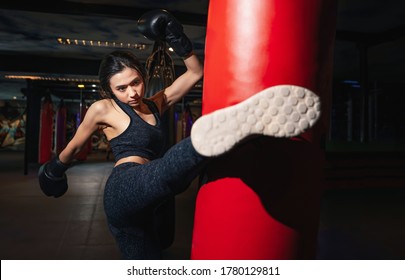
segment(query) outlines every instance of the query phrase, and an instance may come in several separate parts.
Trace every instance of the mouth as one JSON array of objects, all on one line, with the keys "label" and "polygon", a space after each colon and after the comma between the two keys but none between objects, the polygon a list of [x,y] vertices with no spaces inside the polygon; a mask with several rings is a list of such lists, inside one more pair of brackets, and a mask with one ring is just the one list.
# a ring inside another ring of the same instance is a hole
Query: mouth
[{"label": "mouth", "polygon": [[135,105],[139,104],[139,99],[133,99],[128,102],[130,105]]}]

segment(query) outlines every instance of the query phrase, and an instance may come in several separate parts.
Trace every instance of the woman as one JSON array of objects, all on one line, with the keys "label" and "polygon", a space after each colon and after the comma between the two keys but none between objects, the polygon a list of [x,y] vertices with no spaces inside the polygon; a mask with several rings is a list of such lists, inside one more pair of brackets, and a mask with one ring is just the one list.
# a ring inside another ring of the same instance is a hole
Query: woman
[{"label": "woman", "polygon": [[[159,202],[186,189],[210,157],[221,155],[250,134],[256,133],[274,136],[292,136],[298,134],[308,127],[296,125],[292,130],[288,125],[283,129],[275,129],[271,126],[266,127],[268,116],[273,113],[275,108],[283,106],[278,99],[272,101],[275,94],[284,98],[290,98],[289,94],[285,94],[286,90],[299,95],[301,90],[313,99],[317,97],[307,90],[292,86],[283,86],[268,89],[241,103],[199,118],[192,128],[191,136],[171,147],[162,157],[161,153],[164,147],[164,137],[160,125],[160,117],[167,109],[178,101],[202,78],[203,68],[197,57],[193,54],[190,42],[183,32],[180,24],[168,12],[159,10],[148,13],[139,21],[142,33],[153,39],[165,39],[184,60],[186,72],[180,76],[168,87],[149,98],[144,98],[146,74],[142,65],[130,51],[116,51],[106,55],[100,65],[99,76],[102,99],[93,103],[89,108],[82,123],[74,136],[63,151],[54,159],[42,166],[39,171],[40,185],[45,195],[59,197],[67,191],[67,180],[65,172],[88,139],[97,129],[102,129],[109,142],[116,161],[115,165],[105,187],[104,198],[104,207],[109,227],[116,240],[124,259],[160,259],[160,245],[156,236],[152,216],[153,210]],[[291,106],[298,108],[307,98]],[[292,122],[295,118],[284,117]],[[311,126],[315,122],[316,118],[312,118]]]}]

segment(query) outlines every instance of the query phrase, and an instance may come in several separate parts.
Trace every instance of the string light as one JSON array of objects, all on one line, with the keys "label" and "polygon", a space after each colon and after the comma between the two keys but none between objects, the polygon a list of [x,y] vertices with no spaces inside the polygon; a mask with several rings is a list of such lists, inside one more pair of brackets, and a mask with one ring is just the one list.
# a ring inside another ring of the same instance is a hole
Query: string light
[{"label": "string light", "polygon": [[5,75],[4,77],[7,79],[15,79],[32,80],[51,81],[70,82],[95,83],[99,83],[98,79],[83,78],[75,77],[57,77],[45,76],[25,75]]},{"label": "string light", "polygon": [[67,45],[86,46],[107,47],[116,47],[127,48],[131,48],[139,50],[144,50],[148,47],[147,46],[146,44],[130,43],[119,42],[101,41],[97,40],[97,41],[92,40],[80,39],[60,38],[62,37],[56,39],[59,44]]}]

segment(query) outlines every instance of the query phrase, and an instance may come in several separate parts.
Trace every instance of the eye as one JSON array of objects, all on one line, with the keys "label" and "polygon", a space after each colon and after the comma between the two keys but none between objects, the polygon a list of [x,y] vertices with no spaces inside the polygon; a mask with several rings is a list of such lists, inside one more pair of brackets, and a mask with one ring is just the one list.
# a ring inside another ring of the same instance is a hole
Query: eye
[{"label": "eye", "polygon": [[141,84],[143,82],[139,79],[136,79],[132,81],[131,86],[136,86]]},{"label": "eye", "polygon": [[126,87],[119,87],[115,89],[120,92],[124,92],[126,89]]}]

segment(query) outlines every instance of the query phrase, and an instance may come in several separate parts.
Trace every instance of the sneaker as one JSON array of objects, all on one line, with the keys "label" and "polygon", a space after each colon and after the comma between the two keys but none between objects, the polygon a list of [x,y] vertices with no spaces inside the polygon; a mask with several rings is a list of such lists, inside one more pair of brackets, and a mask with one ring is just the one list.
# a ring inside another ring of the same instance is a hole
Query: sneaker
[{"label": "sneaker", "polygon": [[320,98],[313,92],[305,88],[292,85],[279,85],[264,89],[264,90],[233,106],[227,107],[202,116],[196,120],[191,129],[191,140],[194,147],[199,154],[211,157],[220,155],[232,149],[235,145],[248,136],[255,134],[276,137],[292,137],[300,134],[314,125],[319,118],[321,109]]}]

